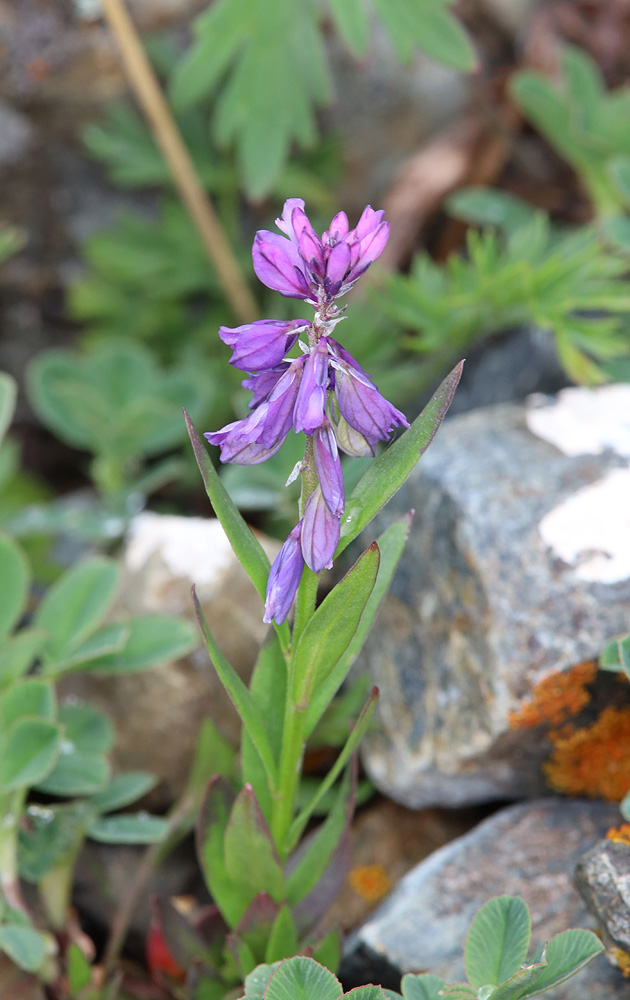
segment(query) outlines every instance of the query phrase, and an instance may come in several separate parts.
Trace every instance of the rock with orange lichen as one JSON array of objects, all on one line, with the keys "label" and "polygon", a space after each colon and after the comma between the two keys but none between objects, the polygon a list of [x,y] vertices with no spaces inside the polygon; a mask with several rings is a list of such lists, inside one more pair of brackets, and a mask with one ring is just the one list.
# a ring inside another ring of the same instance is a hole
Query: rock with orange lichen
[{"label": "rock with orange lichen", "polygon": [[[341,974],[348,987],[368,982],[380,982],[397,989],[396,974],[422,970],[452,981],[463,978],[463,946],[470,921],[476,910],[492,896],[506,894],[522,896],[532,912],[532,937],[535,948],[570,926],[594,929],[594,923],[573,883],[573,870],[586,851],[599,840],[618,816],[616,807],[605,803],[552,797],[505,808],[474,827],[470,832],[429,855],[398,883],[377,910],[349,941]],[[628,985],[620,973],[599,957],[575,979],[555,987],[549,996],[556,1000],[620,1000],[627,995]],[[610,848],[623,848],[618,844],[610,844]]]},{"label": "rock with orange lichen", "polygon": [[550,759],[543,767],[548,783],[554,790],[570,795],[582,795],[619,802],[630,789],[630,707],[624,708],[605,708],[591,725],[581,728],[568,726],[550,735],[553,750]]},{"label": "rock with orange lichen", "polygon": [[630,867],[630,842],[608,836],[595,844],[580,861],[576,869],[576,885],[588,908],[597,920],[600,927],[603,941],[607,948],[611,960],[626,976],[630,970]]},{"label": "rock with orange lichen", "polygon": [[[596,667],[601,651],[613,635],[627,633],[630,578],[622,579],[627,532],[618,541],[622,554],[593,552],[590,533],[576,565],[563,562],[540,527],[552,511],[627,466],[627,456],[615,452],[615,442],[627,440],[627,421],[616,435],[608,420],[606,443],[594,453],[579,454],[581,424],[571,438],[572,455],[529,430],[526,406],[500,405],[449,418],[407,482],[376,521],[375,533],[410,508],[417,509],[409,542],[358,665],[380,689],[379,709],[381,724],[364,740],[363,760],[371,778],[380,790],[409,807],[473,805],[485,800],[531,798],[549,791],[543,766],[555,748],[548,735],[569,724],[577,731],[592,725],[607,704],[618,712],[630,707],[630,685],[616,674],[605,674]],[[570,794],[607,794],[591,791],[579,781]],[[596,393],[589,401],[590,416],[603,402]],[[538,426],[554,408],[553,402],[538,412]],[[571,520],[572,539],[579,550],[581,536]],[[591,503],[608,503],[605,489]],[[611,524],[603,507],[599,523]],[[568,775],[571,767],[564,757],[561,769]]]}]

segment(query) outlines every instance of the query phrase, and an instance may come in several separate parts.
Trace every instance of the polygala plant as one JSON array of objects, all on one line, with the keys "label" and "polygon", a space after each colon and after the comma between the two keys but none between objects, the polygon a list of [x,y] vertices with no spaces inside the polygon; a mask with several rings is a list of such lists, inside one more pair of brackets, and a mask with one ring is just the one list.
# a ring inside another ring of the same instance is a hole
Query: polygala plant
[{"label": "polygala plant", "polygon": [[[217,647],[195,598],[197,610],[212,662],[242,720],[241,790],[219,775],[211,781],[198,823],[198,851],[215,908],[196,929],[184,933],[181,919],[163,906],[157,911],[167,943],[189,975],[189,995],[221,997],[262,962],[272,963],[305,950],[334,970],[340,953],[336,931],[323,937],[317,926],[347,872],[349,827],[355,800],[354,753],[370,721],[379,692],[373,689],[329,772],[315,787],[300,776],[305,746],[345,680],[392,577],[408,534],[413,511],[393,524],[362,553],[340,582],[317,604],[318,579],[402,485],[435,434],[449,406],[461,374],[461,364],[454,369],[413,424],[381,395],[371,378],[333,335],[345,312],[337,303],[381,254],[390,230],[381,213],[366,207],[355,229],[340,212],[320,238],[308,220],[302,199],[288,199],[278,226],[282,234],[257,232],[253,248],[254,270],[266,285],[315,309],[312,318],[288,321],[262,320],[219,332],[233,351],[231,363],[248,374],[243,384],[253,393],[248,416],[205,436],[221,449],[221,460],[252,466],[277,453],[290,430],[305,434],[304,456],[288,477],[302,477],[298,519],[272,566],[228,495],[190,421],[191,441],[212,503],[236,553],[265,603],[264,620],[274,627],[262,649],[248,689]],[[378,455],[350,495],[345,498],[339,453],[374,457],[378,445],[397,427],[408,428],[391,447]],[[328,812],[321,825],[302,838],[310,819],[326,806]],[[288,617],[295,598],[293,625]]]}]

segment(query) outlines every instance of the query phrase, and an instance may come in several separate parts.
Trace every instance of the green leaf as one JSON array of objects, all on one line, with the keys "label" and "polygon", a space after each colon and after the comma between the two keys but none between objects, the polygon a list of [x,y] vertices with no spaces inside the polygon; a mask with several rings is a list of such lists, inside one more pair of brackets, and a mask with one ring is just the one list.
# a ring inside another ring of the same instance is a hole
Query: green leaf
[{"label": "green leaf", "polygon": [[119,578],[119,571],[114,561],[101,557],[92,557],[65,573],[48,591],[34,615],[34,626],[47,632],[49,636],[46,653],[48,659],[65,656],[76,649],[94,631],[106,614],[114,598]]},{"label": "green leaf", "polygon": [[58,678],[68,672],[86,668],[93,660],[119,652],[125,645],[130,635],[130,629],[123,624],[113,624],[100,627],[74,650],[70,655],[47,663],[42,667],[40,672],[50,677]]},{"label": "green leaf", "polygon": [[521,898],[504,895],[490,900],[476,913],[467,934],[464,955],[466,974],[471,984],[478,989],[487,984],[499,985],[514,975],[525,961],[529,945],[531,930],[531,918],[526,904]]},{"label": "green leaf", "polygon": [[17,683],[3,694],[0,700],[0,731],[7,731],[14,722],[18,719],[25,716],[39,717],[51,720],[55,719],[56,701],[52,685],[44,681],[28,678]]},{"label": "green leaf", "polygon": [[297,859],[290,865],[287,884],[287,897],[289,904],[293,906],[308,895],[313,890],[326,870],[344,832],[349,825],[352,814],[352,791],[348,774],[338,789],[334,805],[326,819],[300,846]]},{"label": "green leaf", "polygon": [[347,741],[332,767],[324,778],[315,794],[294,820],[289,833],[288,842],[290,847],[295,846],[311,816],[315,813],[320,802],[335,782],[351,758],[368,728],[375,709],[378,696],[378,688],[373,687],[370,696],[359,717]]},{"label": "green leaf", "polygon": [[526,964],[505,982],[492,991],[490,995],[491,1000],[522,1000],[538,981],[547,965],[545,945],[530,962]]},{"label": "green leaf", "polygon": [[341,527],[341,538],[336,555],[340,554],[357,536],[404,483],[424,452],[428,448],[448,410],[462,373],[463,362],[460,362],[446,378],[425,408],[409,429],[372,464],[348,499]]},{"label": "green leaf", "polygon": [[126,814],[114,816],[100,817],[91,823],[87,831],[88,836],[99,842],[109,844],[126,844],[137,845],[157,843],[161,842],[168,834],[169,826],[168,820],[150,815],[143,812],[132,814]]},{"label": "green leaf", "polygon": [[251,786],[245,785],[234,802],[225,834],[224,851],[226,871],[233,884],[240,889],[248,904],[261,892],[267,893],[276,903],[281,903],[285,896],[285,877],[274,843]]},{"label": "green leaf", "polygon": [[29,805],[26,814],[26,822],[20,826],[18,852],[19,871],[21,876],[34,884],[38,884],[58,862],[64,863],[73,856],[85,835],[85,831],[92,817],[89,806],[84,802],[74,802],[49,806]]},{"label": "green leaf", "polygon": [[491,188],[477,187],[468,187],[460,189],[449,196],[446,203],[448,211],[453,215],[469,223],[481,226],[493,226],[510,233],[529,223],[535,211],[530,204],[506,192]]},{"label": "green leaf", "polygon": [[21,631],[4,642],[0,651],[0,686],[18,679],[24,675],[40,652],[46,639],[46,634],[37,630],[30,629]]},{"label": "green leaf", "polygon": [[369,20],[363,0],[327,0],[336,27],[343,40],[355,57],[360,57],[365,53],[369,40],[370,29]]},{"label": "green leaf", "polygon": [[244,981],[245,997],[249,1000],[263,1000],[264,994],[269,980],[277,967],[277,963],[273,964],[259,964],[250,974],[246,976]]},{"label": "green leaf", "polygon": [[306,709],[312,693],[329,675],[348,647],[356,631],[375,583],[379,567],[380,555],[377,544],[373,542],[343,578],[327,596],[308,622],[301,635],[296,648],[292,670],[294,701]]},{"label": "green leaf", "polygon": [[102,755],[91,753],[81,753],[73,746],[66,752],[66,741],[62,743],[60,756],[54,768],[44,780],[37,783],[37,790],[46,794],[68,797],[83,795],[92,795],[105,787],[109,780],[111,771],[109,763]]},{"label": "green leaf", "polygon": [[350,1000],[385,1000],[385,995],[382,988],[380,986],[372,985],[367,985],[363,986],[357,987],[344,994],[344,997]]},{"label": "green leaf", "polygon": [[90,984],[91,980],[91,967],[86,957],[76,943],[72,942],[69,946],[66,953],[66,966],[68,979],[68,983],[71,996],[79,993],[82,989]]},{"label": "green leaf", "polygon": [[380,555],[378,574],[355,633],[350,642],[346,651],[326,678],[317,685],[311,695],[305,717],[304,730],[306,739],[311,734],[346,677],[351,667],[361,650],[379,607],[389,587],[408,537],[413,517],[413,512],[409,512],[384,531],[376,541]]},{"label": "green leaf", "polygon": [[[229,540],[236,557],[247,573],[263,601],[265,600],[268,575],[270,570],[270,562],[262,547],[234,504],[224,487],[212,463],[204,445],[186,411],[184,411],[187,426],[194,454],[211,504]],[[289,645],[289,626],[284,623],[275,629],[280,638],[284,649]]]},{"label": "green leaf", "polygon": [[615,671],[624,671],[630,678],[630,636],[625,636],[613,640],[607,644],[602,653],[600,659],[600,666],[602,669]]},{"label": "green leaf", "polygon": [[15,723],[6,735],[2,743],[0,761],[0,787],[5,791],[29,787],[44,779],[54,766],[58,758],[61,744],[61,730],[55,723],[43,719],[31,718],[22,718]]},{"label": "green leaf", "polygon": [[6,924],[0,927],[0,950],[4,951],[15,964],[25,971],[35,973],[40,969],[46,957],[48,950],[48,937],[31,927],[14,924]]},{"label": "green leaf", "polygon": [[403,976],[401,984],[402,995],[405,1000],[441,1000],[439,993],[445,986],[445,981],[438,977],[431,974],[407,974]]},{"label": "green leaf", "polygon": [[284,959],[294,956],[299,946],[296,928],[289,907],[285,905],[280,910],[271,930],[265,954],[265,963],[275,963]]},{"label": "green leaf", "polygon": [[340,1000],[343,991],[340,983],[332,973],[312,959],[304,957],[294,957],[282,962],[270,978],[265,994],[265,1000],[334,1000]]},{"label": "green leaf", "polygon": [[104,754],[111,750],[114,740],[114,733],[112,725],[109,719],[103,712],[88,704],[79,701],[69,700],[59,705],[58,720],[64,727],[64,738],[67,743],[73,744],[81,753],[92,754]]},{"label": "green leaf", "polygon": [[113,777],[106,788],[91,797],[90,804],[95,811],[100,814],[108,813],[125,807],[133,803],[153,789],[158,782],[158,778],[154,775],[147,772],[137,771],[130,771]]},{"label": "green leaf", "polygon": [[603,230],[606,237],[613,246],[625,252],[630,252],[630,218],[625,215],[618,215],[603,221]]},{"label": "green leaf", "polygon": [[609,171],[625,203],[630,207],[630,157],[626,156],[617,156],[609,163]]},{"label": "green leaf", "polygon": [[205,791],[212,776],[218,774],[229,779],[234,776],[236,768],[236,750],[219,732],[216,726],[211,719],[205,718],[202,723],[197,740],[195,755],[187,783],[187,789],[197,803]]},{"label": "green leaf", "polygon": [[122,623],[128,634],[126,641],[120,651],[105,656],[91,658],[89,662],[85,662],[83,669],[92,670],[102,675],[113,676],[140,672],[184,656],[197,646],[196,631],[190,623],[181,618],[165,615],[148,615],[129,619]]},{"label": "green leaf", "polygon": [[270,790],[275,790],[277,782],[277,767],[261,717],[250,693],[239,676],[220,651],[210,632],[193,587],[193,602],[209,654],[219,678],[238,713],[248,734],[255,746],[265,770]]},{"label": "green leaf", "polygon": [[560,984],[570,978],[605,950],[600,940],[592,932],[581,929],[570,929],[555,936],[547,945],[547,965],[531,989],[522,994],[523,998],[537,995]]},{"label": "green leaf", "polygon": [[1,443],[12,421],[17,395],[17,384],[14,378],[6,372],[0,372],[0,443]]},{"label": "green leaf", "polygon": [[415,45],[419,45],[436,61],[460,71],[470,71],[476,66],[477,60],[470,40],[460,24],[447,10],[448,3],[440,0],[373,0],[374,6],[401,59],[410,59]]},{"label": "green leaf", "polygon": [[334,928],[313,945],[312,957],[318,962],[334,973],[340,966],[342,946],[341,935],[339,928]]},{"label": "green leaf", "polygon": [[30,581],[30,573],[27,560],[22,550],[14,541],[4,534],[0,534],[0,578],[2,582],[2,591],[0,595],[0,640],[9,633],[24,612]]},{"label": "green leaf", "polygon": [[188,969],[196,961],[205,961],[212,965],[212,947],[181,913],[175,908],[167,897],[161,896],[154,896],[151,900],[152,909],[169,951],[181,968]]},{"label": "green leaf", "polygon": [[247,902],[241,889],[233,883],[226,870],[224,851],[224,841],[230,814],[235,797],[232,787],[224,778],[217,776],[209,784],[208,791],[200,808],[196,831],[197,853],[205,880],[211,895],[228,925],[232,928],[236,927],[247,906]]},{"label": "green leaf", "polygon": [[[287,667],[278,642],[277,636],[272,633],[260,650],[250,683],[250,691],[264,724],[274,759],[279,760],[282,745],[287,676]],[[254,789],[265,819],[270,823],[272,811],[272,799],[266,779],[266,775],[259,756],[253,743],[244,728],[241,737],[241,760],[243,783],[249,782]]]}]

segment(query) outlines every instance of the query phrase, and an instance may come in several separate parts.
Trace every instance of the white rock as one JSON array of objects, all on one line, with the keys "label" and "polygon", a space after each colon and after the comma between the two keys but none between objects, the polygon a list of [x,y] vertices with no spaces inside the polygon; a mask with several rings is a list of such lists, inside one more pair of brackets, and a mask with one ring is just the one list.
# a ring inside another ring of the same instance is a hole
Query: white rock
[{"label": "white rock", "polygon": [[615,384],[591,389],[574,387],[561,390],[555,398],[533,396],[529,398],[526,419],[530,432],[555,446],[565,455],[574,456],[589,454],[600,454],[609,449],[622,457],[630,458],[630,384]]},{"label": "white rock", "polygon": [[630,469],[614,469],[594,483],[583,488],[550,511],[539,524],[540,537],[553,552],[567,564],[575,567],[574,571],[577,578],[589,582],[613,584],[630,578]]}]

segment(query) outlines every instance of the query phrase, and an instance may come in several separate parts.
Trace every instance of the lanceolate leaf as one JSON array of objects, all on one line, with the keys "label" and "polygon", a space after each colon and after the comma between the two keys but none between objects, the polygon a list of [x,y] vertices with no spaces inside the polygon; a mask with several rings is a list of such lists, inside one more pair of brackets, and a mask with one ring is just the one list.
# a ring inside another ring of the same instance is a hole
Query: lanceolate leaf
[{"label": "lanceolate leaf", "polygon": [[259,755],[265,770],[270,789],[275,789],[277,781],[277,768],[259,711],[250,693],[237,673],[220,651],[211,634],[193,587],[193,602],[209,654],[222,684],[233,703]]},{"label": "lanceolate leaf", "polygon": [[[250,684],[250,691],[263,721],[275,760],[279,761],[282,742],[287,673],[286,664],[276,636],[272,633],[260,651]],[[247,732],[243,729],[241,743],[241,761],[243,781],[251,783],[267,822],[271,822],[272,800],[262,763],[254,745]]]},{"label": "lanceolate leaf", "polygon": [[358,626],[375,583],[380,561],[378,546],[374,542],[360,557],[343,579],[324,600],[306,626],[297,645],[292,671],[294,696],[295,703],[307,706],[313,691],[325,680],[346,650]]},{"label": "lanceolate leaf", "polygon": [[447,412],[461,377],[464,362],[460,362],[446,378],[425,408],[409,429],[375,461],[349,497],[341,527],[341,538],[337,551],[337,557],[366,526],[403,484],[434,437]]},{"label": "lanceolate leaf", "polygon": [[300,846],[297,852],[298,856],[295,862],[289,861],[289,873],[287,885],[287,896],[289,904],[293,906],[309,894],[325,871],[344,831],[352,819],[354,791],[350,784],[350,775],[340,785],[334,807],[324,822]]},{"label": "lanceolate leaf", "polygon": [[225,834],[225,865],[227,873],[234,884],[238,886],[248,904],[261,892],[267,893],[275,902],[281,903],[285,895],[285,877],[272,838],[251,786],[245,785],[235,800]]},{"label": "lanceolate leaf", "polygon": [[369,597],[355,633],[346,651],[326,678],[317,685],[311,696],[306,713],[304,727],[305,739],[311,734],[329,704],[345,679],[354,661],[359,654],[379,606],[388,589],[402,553],[410,530],[413,510],[392,524],[376,541],[380,554],[380,561],[376,582]]},{"label": "lanceolate leaf", "polygon": [[295,847],[309,820],[323,797],[333,785],[351,758],[368,728],[370,722],[375,709],[378,696],[378,688],[373,686],[370,696],[345,745],[332,767],[322,782],[318,790],[304,809],[298,814],[291,827],[288,838],[289,848]]},{"label": "lanceolate leaf", "polygon": [[[196,431],[188,414],[184,411],[187,426],[196,460],[211,504],[225,531],[233,550],[239,561],[248,574],[260,596],[264,602],[270,566],[270,561],[251,530],[247,525],[222,484],[203,443]],[[276,628],[284,649],[287,647],[289,639],[288,625],[284,623]]]},{"label": "lanceolate leaf", "polygon": [[524,962],[528,950],[531,930],[531,920],[528,908],[522,898],[506,896],[492,898],[475,915],[468,931],[465,947],[465,967],[468,980],[477,989],[487,984],[499,985],[515,974]]},{"label": "lanceolate leaf", "polygon": [[224,840],[230,814],[235,797],[232,787],[225,779],[217,775],[210,782],[207,793],[200,808],[196,831],[197,854],[207,886],[226,923],[231,927],[236,927],[247,905],[247,901],[238,887],[234,885],[226,870],[224,851]]}]

